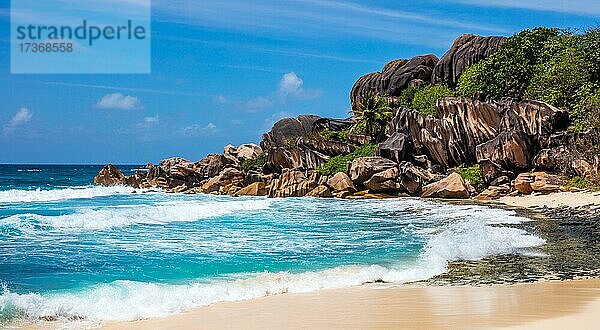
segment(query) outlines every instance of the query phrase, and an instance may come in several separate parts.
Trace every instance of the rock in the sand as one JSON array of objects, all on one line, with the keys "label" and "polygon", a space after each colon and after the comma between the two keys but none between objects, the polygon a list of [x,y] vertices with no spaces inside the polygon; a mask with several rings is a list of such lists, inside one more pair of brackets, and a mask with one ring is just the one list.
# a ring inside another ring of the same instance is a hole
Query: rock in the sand
[{"label": "rock in the sand", "polygon": [[462,178],[458,173],[453,173],[444,179],[434,183],[428,185],[423,188],[421,197],[428,198],[438,198],[461,199],[467,199],[471,196],[465,184],[465,182]]},{"label": "rock in the sand", "polygon": [[375,174],[397,166],[397,164],[391,160],[380,157],[361,157],[354,160],[351,164],[349,172],[350,177],[353,183],[358,185],[362,184],[369,179]]},{"label": "rock in the sand", "polygon": [[332,177],[332,178],[328,180],[327,184],[336,192],[348,191],[352,193],[356,192],[356,188],[354,186],[352,181],[348,176],[346,173],[340,172],[336,174]]},{"label": "rock in the sand", "polygon": [[240,189],[240,190],[235,193],[235,196],[265,196],[269,193],[268,192],[266,188],[266,184],[263,182],[255,182],[251,184],[250,185]]},{"label": "rock in the sand", "polygon": [[306,197],[311,197],[326,198],[330,198],[334,197],[332,193],[328,187],[324,185],[319,186],[308,193],[307,192]]},{"label": "rock in the sand", "polygon": [[490,187],[475,197],[476,200],[483,201],[488,201],[495,200],[508,195],[511,191],[510,187],[506,186],[490,186]]},{"label": "rock in the sand", "polygon": [[400,187],[396,180],[398,176],[399,171],[397,167],[393,167],[383,171],[375,174],[368,180],[363,184],[370,190],[377,193],[395,191],[399,189]]},{"label": "rock in the sand", "polygon": [[548,193],[559,192],[564,184],[564,180],[559,176],[549,174],[545,172],[534,172],[530,173],[522,173],[515,179],[513,184],[516,190],[523,194],[528,195],[534,192],[547,194]]},{"label": "rock in the sand", "polygon": [[94,179],[94,185],[109,186],[122,185],[126,184],[126,179],[125,175],[121,172],[112,164],[108,164],[102,169]]}]

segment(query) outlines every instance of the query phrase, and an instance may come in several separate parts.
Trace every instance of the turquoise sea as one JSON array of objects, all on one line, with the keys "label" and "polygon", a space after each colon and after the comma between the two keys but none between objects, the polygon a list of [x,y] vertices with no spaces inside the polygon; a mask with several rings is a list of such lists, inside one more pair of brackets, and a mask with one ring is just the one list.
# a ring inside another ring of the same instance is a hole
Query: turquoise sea
[{"label": "turquoise sea", "polygon": [[[531,252],[531,248],[545,244],[541,238],[510,225],[528,221],[511,211],[476,205],[461,205],[407,198],[390,200],[355,201],[300,198],[296,199],[238,198],[218,196],[166,194],[162,192],[146,192],[126,187],[94,187],[90,184],[101,166],[0,165],[0,326],[19,320],[59,320],[63,322],[133,320],[170,315],[217,302],[252,299],[268,295],[347,287],[377,281],[400,283],[428,278],[444,272],[450,260],[477,259],[492,255]],[[118,166],[125,174],[131,173],[136,166]]]}]

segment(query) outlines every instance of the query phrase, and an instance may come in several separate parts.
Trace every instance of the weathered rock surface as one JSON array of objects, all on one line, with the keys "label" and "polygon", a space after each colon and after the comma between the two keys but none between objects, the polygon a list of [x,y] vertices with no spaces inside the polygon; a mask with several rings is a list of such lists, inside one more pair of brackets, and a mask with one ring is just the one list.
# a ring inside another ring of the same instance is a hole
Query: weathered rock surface
[{"label": "weathered rock surface", "polygon": [[269,193],[269,197],[275,198],[276,197],[302,197],[309,193],[320,185],[318,180],[310,179],[304,172],[296,170],[284,169],[283,172],[279,178],[272,181]]},{"label": "weathered rock surface", "polygon": [[94,184],[96,185],[109,186],[122,185],[126,184],[126,179],[125,175],[121,172],[113,165],[109,164],[104,167],[94,179]]},{"label": "weathered rock surface", "polygon": [[536,156],[532,163],[536,169],[550,171],[564,174],[568,176],[586,176],[600,173],[600,130],[592,130],[585,133],[569,133],[565,132],[552,135],[542,141],[541,146],[543,148]]},{"label": "weathered rock surface", "polygon": [[380,157],[363,157],[355,159],[352,163],[349,170],[349,174],[353,183],[358,185],[362,184],[369,179],[375,174],[397,166],[397,164],[391,160]]},{"label": "weathered rock surface", "polygon": [[357,191],[351,179],[347,174],[343,172],[339,172],[332,177],[328,180],[327,185],[331,187],[335,192],[348,192],[353,193]]},{"label": "weathered rock surface", "polygon": [[398,183],[397,184],[398,172],[399,172],[397,167],[393,167],[388,169],[381,172],[375,174],[368,180],[364,184],[370,191],[375,192],[387,192],[399,190],[400,187]]},{"label": "weathered rock surface", "polygon": [[523,194],[528,195],[534,192],[545,193],[559,192],[564,185],[564,180],[559,176],[550,174],[543,172],[533,172],[531,173],[522,173],[514,180],[513,185],[517,191]]},{"label": "weathered rock surface", "polygon": [[452,87],[456,86],[460,77],[468,67],[488,57],[492,54],[497,51],[499,47],[507,41],[507,38],[494,36],[490,37],[484,37],[468,34],[464,34],[455,40],[451,48],[441,59],[434,68],[431,80],[433,84],[442,83]]},{"label": "weathered rock surface", "polygon": [[436,55],[428,55],[418,56],[408,60],[396,60],[386,64],[381,72],[368,74],[360,78],[353,87],[350,95],[353,108],[361,101],[363,97],[369,93],[377,93],[381,95],[397,96],[414,81],[414,84],[418,84],[417,80],[424,81],[430,81],[433,70],[438,61]]},{"label": "weathered rock surface", "polygon": [[328,187],[324,185],[319,186],[308,193],[307,192],[306,197],[311,197],[326,198],[330,198],[334,197],[331,191]]},{"label": "weathered rock surface", "polygon": [[202,192],[208,194],[216,193],[220,194],[225,195],[225,194],[232,195],[239,191],[242,188],[244,180],[244,176],[242,172],[234,168],[225,168],[218,176],[208,179],[208,181],[202,185]]},{"label": "weathered rock surface", "polygon": [[263,182],[255,182],[241,189],[235,193],[235,196],[265,196],[269,193],[268,192],[266,188],[266,184]]},{"label": "weathered rock surface", "polygon": [[465,182],[462,178],[458,173],[453,173],[444,179],[426,186],[423,189],[421,197],[428,198],[438,198],[461,199],[466,199],[470,197],[470,194],[465,184]]}]

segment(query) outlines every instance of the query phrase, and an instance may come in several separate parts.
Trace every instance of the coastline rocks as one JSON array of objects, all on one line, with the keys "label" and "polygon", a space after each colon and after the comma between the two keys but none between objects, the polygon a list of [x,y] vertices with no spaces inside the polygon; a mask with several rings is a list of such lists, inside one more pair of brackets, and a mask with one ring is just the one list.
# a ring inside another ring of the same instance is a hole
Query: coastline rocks
[{"label": "coastline rocks", "polygon": [[126,179],[125,175],[121,172],[112,164],[108,164],[102,169],[94,179],[94,184],[104,186],[113,186],[126,184]]},{"label": "coastline rocks", "polygon": [[272,198],[283,197],[302,197],[309,193],[320,185],[318,181],[317,175],[310,173],[312,177],[310,179],[304,172],[296,170],[284,169],[280,177],[272,181],[268,197]]},{"label": "coastline rocks", "polygon": [[334,197],[331,191],[328,187],[324,185],[320,185],[305,195],[307,196],[306,197],[326,198],[332,198]]},{"label": "coastline rocks", "polygon": [[261,144],[262,149],[266,150],[277,147],[286,147],[290,146],[290,141],[305,136],[309,135],[314,132],[316,123],[323,118],[313,115],[302,115],[295,118],[285,118],[280,120],[275,123],[270,132],[263,134],[263,138]]},{"label": "coastline rocks", "polygon": [[315,169],[323,166],[330,157],[317,151],[308,148],[296,147],[291,148],[287,147],[276,147],[268,150],[263,171],[268,174],[273,173],[280,173],[285,169],[297,169],[302,170],[311,169]]},{"label": "coastline rocks", "polygon": [[336,174],[331,178],[327,181],[327,185],[331,187],[335,193],[344,192],[353,193],[357,191],[352,181],[345,172],[340,172]]},{"label": "coastline rocks", "polygon": [[432,76],[431,80],[433,84],[442,83],[446,84],[452,87],[456,86],[460,77],[468,67],[488,57],[498,50],[498,48],[506,42],[508,38],[496,36],[486,37],[477,36],[470,34],[463,34],[455,40],[451,48],[440,60],[435,67]]},{"label": "coastline rocks", "polygon": [[399,170],[398,175],[398,180],[399,186],[411,195],[419,195],[421,192],[423,187],[429,183],[440,180],[444,178],[437,175],[433,174],[428,170],[425,170],[408,162],[401,162],[398,167]]},{"label": "coastline rocks", "polygon": [[407,159],[411,152],[409,149],[408,135],[398,132],[394,132],[391,136],[387,138],[384,142],[380,143],[376,149],[376,155],[384,158],[392,160],[399,163]]},{"label": "coastline rocks", "polygon": [[359,78],[352,88],[350,95],[353,110],[358,103],[362,102],[362,98],[369,93],[376,93],[382,95],[397,96],[413,82],[413,85],[419,85],[421,81],[430,81],[433,70],[439,59],[434,55],[430,54],[415,57],[409,60],[402,59],[393,61],[386,64],[381,72],[371,73]]},{"label": "coastline rocks", "polygon": [[359,185],[370,179],[374,174],[393,168],[397,166],[397,164],[391,160],[380,157],[361,157],[356,159],[351,163],[349,171],[349,175],[353,183]]},{"label": "coastline rocks", "polygon": [[515,131],[503,132],[493,139],[476,147],[477,158],[478,162],[488,161],[494,164],[498,164],[505,169],[525,169],[530,167],[533,147],[527,136],[525,134]]},{"label": "coastline rocks", "polygon": [[581,133],[575,133],[567,132],[555,134],[542,141],[542,149],[536,156],[533,163],[536,169],[550,171],[564,174],[568,176],[586,176],[600,173],[600,130],[596,129]]},{"label": "coastline rocks", "polygon": [[202,192],[208,194],[212,194],[216,193],[221,194],[227,194],[232,195],[236,193],[243,186],[244,178],[243,173],[236,169],[232,168],[227,168],[221,172],[218,176],[208,179],[208,181],[203,184],[201,188]]},{"label": "coastline rocks", "polygon": [[465,182],[462,178],[458,173],[453,173],[445,178],[437,182],[428,185],[423,188],[422,192],[421,197],[426,198],[438,198],[461,199],[467,199],[471,196],[465,184]]},{"label": "coastline rocks", "polygon": [[266,196],[268,193],[266,185],[264,182],[255,182],[243,188],[242,188],[233,195],[237,196]]},{"label": "coastline rocks", "polygon": [[508,195],[512,192],[509,186],[490,186],[490,187],[475,197],[476,200],[483,201],[488,201],[495,200]]},{"label": "coastline rocks", "polygon": [[561,190],[564,184],[564,180],[559,176],[550,174],[543,172],[534,172],[530,173],[522,173],[514,180],[513,185],[518,192],[527,195],[537,192],[545,194],[562,191]]},{"label": "coastline rocks", "polygon": [[375,174],[368,180],[364,184],[370,191],[379,193],[380,192],[386,192],[395,191],[399,189],[400,187],[396,181],[399,172],[397,167],[393,167],[383,171]]}]

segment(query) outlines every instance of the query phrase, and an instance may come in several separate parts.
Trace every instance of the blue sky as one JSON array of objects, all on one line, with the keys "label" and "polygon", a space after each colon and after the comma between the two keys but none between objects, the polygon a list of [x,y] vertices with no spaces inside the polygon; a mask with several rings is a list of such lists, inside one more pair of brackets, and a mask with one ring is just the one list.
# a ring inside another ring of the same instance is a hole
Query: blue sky
[{"label": "blue sky", "polygon": [[221,152],[225,144],[257,143],[274,122],[280,118],[308,113],[332,117],[347,117],[350,106],[348,94],[355,80],[363,74],[379,70],[390,60],[431,53],[441,57],[461,33],[508,36],[522,29],[542,26],[583,29],[600,24],[600,1],[534,0],[369,1],[289,0],[153,0],[152,17],[152,75],[10,75],[10,36],[9,0],[0,1],[0,163],[126,163],[139,164],[174,156],[197,160],[209,153]]}]

